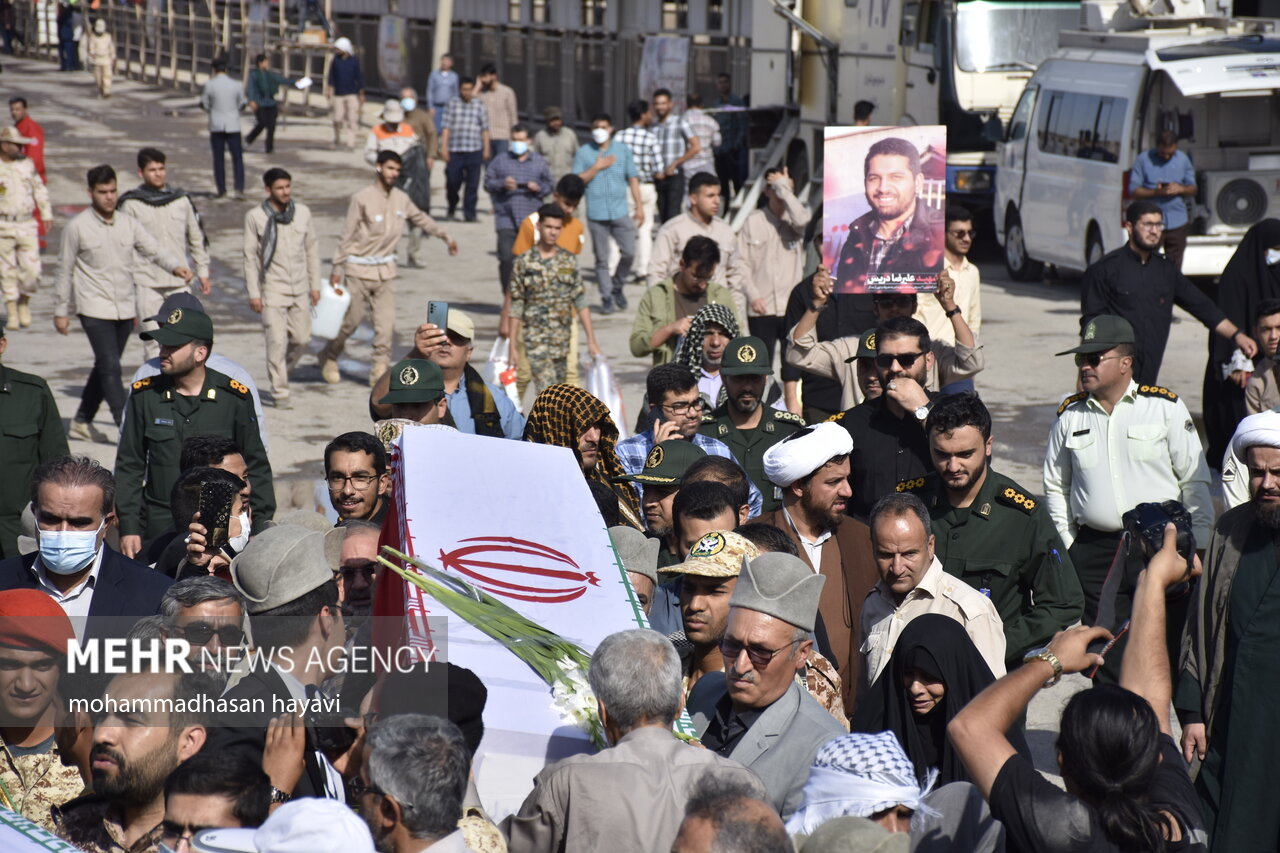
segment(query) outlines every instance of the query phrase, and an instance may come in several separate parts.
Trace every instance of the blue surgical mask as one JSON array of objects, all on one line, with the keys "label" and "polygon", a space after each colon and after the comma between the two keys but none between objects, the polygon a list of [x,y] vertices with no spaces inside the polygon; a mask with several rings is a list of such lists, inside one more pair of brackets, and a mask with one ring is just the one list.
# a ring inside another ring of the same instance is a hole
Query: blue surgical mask
[{"label": "blue surgical mask", "polygon": [[1265,260],[1267,265],[1273,265],[1280,264],[1280,249],[1270,248],[1265,252]]},{"label": "blue surgical mask", "polygon": [[408,97],[401,99],[400,104],[406,113],[413,111],[416,107],[416,99]]},{"label": "blue surgical mask", "polygon": [[41,562],[49,572],[59,575],[72,575],[84,569],[92,563],[98,551],[98,535],[105,526],[105,519],[96,530],[90,531],[51,531],[39,530],[38,548]]},{"label": "blue surgical mask", "polygon": [[512,154],[517,157],[522,156],[528,152],[529,146],[527,141],[519,140],[509,142],[509,149]]}]

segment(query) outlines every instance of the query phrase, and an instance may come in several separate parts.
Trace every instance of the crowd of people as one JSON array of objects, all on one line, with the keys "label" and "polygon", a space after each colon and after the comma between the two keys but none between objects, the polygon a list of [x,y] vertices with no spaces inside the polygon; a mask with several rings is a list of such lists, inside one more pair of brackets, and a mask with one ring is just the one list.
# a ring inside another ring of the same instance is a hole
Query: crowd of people
[{"label": "crowd of people", "polygon": [[[722,216],[723,187],[742,167],[723,140],[736,130],[703,112],[696,94],[679,115],[665,89],[629,106],[627,129],[598,114],[582,146],[555,107],[535,135],[491,65],[472,80],[444,58],[420,107],[412,90],[386,103],[364,149],[373,182],[351,198],[329,279],[353,295],[340,331],[319,354],[324,381],[342,382],[337,359],[368,311],[374,329],[368,430],[338,434],[322,450],[326,511],[279,512],[258,390],[245,366],[215,350],[216,323],[196,293],[210,293],[208,247],[192,196],[168,185],[164,151],[138,151],[139,187],[120,195],[112,166],[88,170],[89,207],[63,225],[53,323],[65,335],[75,314],[96,355],[69,436],[103,442],[93,420],[105,401],[120,432],[113,470],[72,453],[45,380],[0,365],[5,480],[0,495],[0,804],[90,853],[211,850],[417,853],[421,851],[1264,850],[1280,845],[1280,816],[1267,807],[1265,778],[1277,755],[1265,717],[1280,498],[1280,411],[1276,410],[1280,225],[1269,219],[1246,234],[1213,299],[1200,293],[1159,250],[1163,210],[1141,198],[1126,210],[1128,242],[1085,273],[1077,347],[1078,391],[1062,400],[1046,443],[1042,490],[1019,484],[991,466],[998,420],[979,395],[984,359],[972,213],[919,198],[920,157],[891,144],[869,152],[864,169],[912,175],[887,195],[868,189],[870,213],[845,249],[871,268],[903,257],[911,221],[945,221],[937,292],[844,294],[826,265],[806,276],[806,253],[824,233],[785,169],[768,168],[763,201],[736,234]],[[547,764],[516,811],[493,819],[481,805],[470,769],[483,744],[487,690],[481,675],[448,663],[378,674],[341,666],[375,646],[374,599],[394,577],[377,562],[383,531],[395,528],[395,442],[418,428],[564,447],[575,459],[649,627],[620,626],[592,651],[588,676],[607,747]],[[399,239],[437,236],[454,255],[460,245],[429,213],[418,178],[445,161],[447,218],[476,219],[480,180],[492,199],[504,335],[516,344],[528,414],[471,366],[476,322],[458,308],[415,329],[412,348],[393,360]],[[284,168],[263,173],[264,200],[244,215],[243,273],[251,308],[262,315],[271,405],[291,406],[290,371],[306,352],[321,273],[314,221]],[[8,315],[0,336],[27,327],[39,272],[38,229],[51,218],[36,127],[19,97],[1,137],[0,275]],[[623,312],[642,278],[628,343],[634,357],[651,357],[641,413],[626,439],[606,404],[578,385],[578,327],[591,357],[600,353],[578,257],[590,233],[601,312]],[[1212,329],[1208,382],[1231,383],[1240,411],[1214,410],[1208,456],[1186,403],[1157,382],[1175,301]],[[193,671],[76,676],[67,654],[89,640],[185,640]],[[239,110],[250,100],[270,148],[279,78],[262,57],[246,94],[219,63],[205,92],[213,140],[239,152]],[[1025,709],[1040,689],[1076,672],[1090,680],[1063,710],[1055,752],[1065,791],[1046,780],[1030,760]],[[349,123],[365,94],[357,65],[334,63],[335,143],[355,147]],[[125,389],[119,359],[139,317],[148,358]],[[1209,469],[1221,467],[1227,510],[1216,514]],[[686,710],[698,742],[684,743],[671,729]],[[178,708],[202,695],[221,700],[209,713]],[[84,711],[105,696],[126,704]],[[126,703],[162,699],[144,714]]]}]

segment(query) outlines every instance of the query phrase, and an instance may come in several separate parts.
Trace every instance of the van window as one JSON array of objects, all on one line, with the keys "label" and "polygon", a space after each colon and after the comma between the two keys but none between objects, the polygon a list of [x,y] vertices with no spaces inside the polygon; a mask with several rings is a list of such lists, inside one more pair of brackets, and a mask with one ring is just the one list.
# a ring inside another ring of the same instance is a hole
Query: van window
[{"label": "van window", "polygon": [[1037,131],[1037,142],[1041,152],[1060,156],[1114,163],[1118,162],[1127,106],[1126,99],[1070,92],[1046,91],[1043,96],[1045,106],[1041,111]]},{"label": "van window", "polygon": [[1019,141],[1026,137],[1034,110],[1038,88],[1028,85],[1019,100],[1009,124],[1007,141]]}]

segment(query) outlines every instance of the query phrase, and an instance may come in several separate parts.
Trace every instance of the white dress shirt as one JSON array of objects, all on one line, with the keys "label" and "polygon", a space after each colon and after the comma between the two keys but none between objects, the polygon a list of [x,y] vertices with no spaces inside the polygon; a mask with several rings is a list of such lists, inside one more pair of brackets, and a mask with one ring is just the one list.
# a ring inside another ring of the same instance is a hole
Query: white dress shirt
[{"label": "white dress shirt", "polygon": [[823,544],[834,536],[834,529],[827,529],[815,540],[810,540],[799,531],[785,506],[783,510],[784,515],[808,556],[810,566],[816,573],[820,572]]},{"label": "white dress shirt", "polygon": [[64,593],[54,583],[40,556],[37,556],[32,566],[32,571],[42,591],[47,592],[64,611],[72,625],[78,640],[83,641],[85,636],[85,629],[94,591],[102,564],[104,549],[100,543],[88,575],[76,586]]}]

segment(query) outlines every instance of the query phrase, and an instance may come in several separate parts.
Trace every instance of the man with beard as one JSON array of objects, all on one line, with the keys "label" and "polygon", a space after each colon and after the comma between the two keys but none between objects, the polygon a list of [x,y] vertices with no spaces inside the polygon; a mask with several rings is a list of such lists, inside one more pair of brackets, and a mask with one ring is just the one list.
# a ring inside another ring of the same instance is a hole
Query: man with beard
[{"label": "man with beard", "polygon": [[[1075,354],[1081,391],[1063,400],[1048,439],[1043,472],[1046,504],[1078,575],[1085,603],[1082,621],[1115,630],[1129,617],[1135,581],[1142,567],[1141,548],[1130,548],[1128,557],[1116,557],[1124,536],[1123,514],[1143,502],[1180,501],[1190,514],[1197,548],[1208,541],[1213,521],[1208,468],[1196,429],[1185,403],[1166,388],[1138,383],[1135,379],[1135,330],[1124,318],[1103,314],[1086,323],[1080,345],[1058,355]],[[1178,642],[1189,601],[1170,602],[1167,624],[1171,645]],[[1118,558],[1124,571],[1114,598],[1102,595],[1103,585]],[[1117,679],[1119,658],[1114,649],[1098,676],[1112,683]]]},{"label": "man with beard", "polygon": [[930,337],[924,325],[909,316],[897,316],[880,322],[875,331],[875,361],[882,394],[831,418],[849,432],[853,442],[849,482],[852,492],[845,511],[864,522],[876,500],[909,484],[932,469],[924,425],[937,394],[926,389],[927,378],[934,366]]},{"label": "man with beard", "polygon": [[869,148],[864,164],[864,181],[866,198],[871,210],[851,223],[835,272],[841,292],[865,291],[868,276],[880,276],[897,271],[915,273],[937,269],[941,266],[944,250],[943,212],[925,203],[921,197],[924,177],[921,171],[920,154],[913,143],[899,137],[887,137],[876,142]]},{"label": "man with beard", "polygon": [[189,848],[195,835],[205,829],[256,828],[266,820],[270,803],[270,781],[259,764],[243,754],[232,751],[202,750],[171,773],[165,783],[165,807],[160,839],[171,850],[181,850],[180,844],[185,841]]},{"label": "man with beard", "polygon": [[1251,359],[1257,352],[1257,346],[1248,335],[1237,328],[1216,305],[1180,272],[1176,264],[1158,251],[1164,231],[1164,218],[1159,206],[1147,199],[1131,202],[1125,213],[1125,226],[1129,236],[1128,242],[1090,266],[1085,272],[1081,284],[1081,329],[1085,329],[1090,320],[1103,314],[1116,315],[1128,321],[1134,330],[1134,374],[1140,385],[1154,385],[1157,380],[1169,334],[1174,304],[1189,312],[1215,334],[1230,341]]},{"label": "man with beard", "polygon": [[233,439],[241,449],[252,485],[250,503],[256,523],[264,524],[272,518],[275,506],[271,467],[264,448],[249,389],[241,383],[205,366],[213,345],[213,325],[208,315],[193,309],[175,309],[161,328],[140,334],[144,340],[155,340],[161,347],[161,376],[134,381],[116,459],[121,551],[131,559],[142,550],[143,542],[163,533],[173,520],[170,505],[171,490],[180,472],[180,453],[185,438],[199,434],[221,435]]},{"label": "man with beard", "polygon": [[339,523],[356,519],[370,521],[380,525],[390,505],[391,479],[387,469],[387,456],[383,444],[371,434],[357,431],[336,436],[325,448],[324,459],[326,478],[332,507],[339,514]]},{"label": "man with beard", "polygon": [[698,378],[698,389],[708,406],[713,408],[717,405],[723,385],[721,370],[723,357],[729,342],[739,336],[738,322],[730,306],[711,303],[700,308],[693,316],[687,332],[673,360],[688,367]]},{"label": "man with beard", "polygon": [[860,662],[860,618],[863,601],[879,577],[871,558],[870,536],[866,524],[846,516],[846,505],[850,497],[849,473],[852,444],[848,432],[835,424],[827,422],[803,429],[770,448],[764,458],[765,478],[783,491],[782,507],[760,518],[784,532],[797,546],[799,557],[811,570],[826,578],[821,594],[815,635],[817,650],[834,664],[840,677],[845,711],[851,715]]},{"label": "man with beard", "polygon": [[1074,566],[1046,508],[1017,483],[988,467],[993,446],[991,413],[974,393],[943,397],[931,411],[925,427],[937,476],[929,476],[916,492],[929,506],[936,543],[935,552],[945,571],[961,579],[990,598],[1002,618],[1006,641],[1006,669],[1017,669],[1025,652],[1046,646],[1055,633],[1075,623],[1081,617],[1084,601]]},{"label": "man with beard", "polygon": [[50,831],[54,830],[50,809],[78,796],[85,786],[73,761],[63,765],[63,753],[55,744],[55,726],[60,715],[59,677],[66,669],[66,653],[75,633],[67,616],[47,594],[37,590],[16,589],[0,592],[0,789],[4,796],[0,803]]},{"label": "man with beard", "polygon": [[671,438],[653,447],[639,472],[614,478],[618,482],[638,484],[642,488],[641,505],[649,535],[662,541],[664,546],[659,550],[657,568],[662,569],[678,562],[684,557],[675,538],[673,516],[673,503],[681,487],[683,476],[691,465],[706,455],[701,448],[689,442]]},{"label": "man with beard", "polygon": [[344,523],[345,535],[342,541],[340,557],[340,577],[343,594],[342,605],[344,620],[349,633],[353,633],[367,622],[370,615],[379,549],[380,525],[360,520],[352,520]]},{"label": "man with beard", "polygon": [[[192,259],[195,276],[199,281],[201,294],[211,293],[208,244],[199,215],[189,192],[168,186],[165,153],[155,148],[142,148],[137,155],[138,173],[143,183],[119,197],[118,210],[135,218],[154,239],[172,256]],[[150,319],[159,312],[164,300],[173,293],[187,291],[188,282],[139,258],[134,268],[138,317]],[[150,342],[143,345],[146,358],[154,358],[158,353],[158,345]]]},{"label": "man with beard", "polygon": [[1226,511],[1218,519],[1208,544],[1207,559],[1183,640],[1180,681],[1173,701],[1183,728],[1182,745],[1186,761],[1201,760],[1196,782],[1211,846],[1214,850],[1271,849],[1280,844],[1280,813],[1270,806],[1267,796],[1280,754],[1280,743],[1270,722],[1274,716],[1274,701],[1270,693],[1280,676],[1275,650],[1280,624],[1276,583],[1277,557],[1273,542],[1280,527],[1280,413],[1266,412],[1244,418],[1232,439],[1232,450],[1248,464],[1250,502]]},{"label": "man with beard", "polygon": [[[715,438],[725,443],[754,483],[766,483],[763,458],[767,449],[805,426],[802,418],[787,411],[764,406],[763,398],[766,379],[771,373],[770,355],[764,342],[758,337],[748,336],[731,340],[723,353],[720,369],[728,399],[725,404],[715,409],[704,419],[699,431],[702,435]],[[777,487],[770,489],[766,487],[762,491],[762,510],[769,513],[781,504],[781,490]]]},{"label": "man with beard", "polygon": [[96,723],[91,758],[93,792],[65,804],[54,814],[59,836],[88,853],[155,853],[159,852],[165,806],[164,793],[165,778],[179,765],[199,752],[206,742],[206,727],[192,714],[172,712],[173,703],[215,699],[219,690],[204,674],[134,673],[115,676],[104,691],[115,703]]}]

